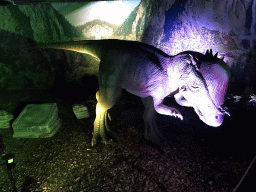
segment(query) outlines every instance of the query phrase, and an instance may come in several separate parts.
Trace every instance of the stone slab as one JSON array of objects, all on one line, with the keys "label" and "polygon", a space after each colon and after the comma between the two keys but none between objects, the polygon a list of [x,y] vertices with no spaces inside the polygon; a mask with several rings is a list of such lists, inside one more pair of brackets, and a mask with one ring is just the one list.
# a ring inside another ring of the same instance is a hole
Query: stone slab
[{"label": "stone slab", "polygon": [[18,117],[13,123],[12,125],[14,134],[13,135],[14,138],[35,138],[52,137],[57,131],[61,125],[61,121],[58,117],[58,112],[56,103],[49,103],[47,104],[30,104],[25,107]]}]

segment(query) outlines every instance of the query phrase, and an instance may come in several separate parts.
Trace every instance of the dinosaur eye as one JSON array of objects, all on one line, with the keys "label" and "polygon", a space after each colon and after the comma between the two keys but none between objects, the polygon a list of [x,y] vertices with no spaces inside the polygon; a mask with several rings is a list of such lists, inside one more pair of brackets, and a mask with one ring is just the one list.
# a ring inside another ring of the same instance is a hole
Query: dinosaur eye
[{"label": "dinosaur eye", "polygon": [[192,88],[197,89],[200,87],[197,85],[191,85]]},{"label": "dinosaur eye", "polygon": [[191,83],[191,88],[194,89],[198,89],[199,87],[199,85],[197,81],[195,81]]}]

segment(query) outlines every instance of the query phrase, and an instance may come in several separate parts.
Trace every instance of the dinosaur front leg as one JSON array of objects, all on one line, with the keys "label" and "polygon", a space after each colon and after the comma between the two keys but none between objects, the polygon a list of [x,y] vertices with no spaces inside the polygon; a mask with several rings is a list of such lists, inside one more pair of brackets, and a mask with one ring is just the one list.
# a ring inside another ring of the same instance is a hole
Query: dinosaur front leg
[{"label": "dinosaur front leg", "polygon": [[182,121],[183,119],[183,117],[181,113],[175,108],[166,106],[162,104],[161,104],[154,106],[156,111],[160,114],[171,116],[177,117],[181,119]]},{"label": "dinosaur front leg", "polygon": [[[157,113],[158,112],[160,114],[171,116],[177,117],[181,119],[182,121],[183,119],[183,117],[181,113],[176,108],[167,106],[163,104],[164,96],[160,94],[157,92],[156,92],[153,94],[152,95],[154,107]],[[161,91],[160,92],[161,94]]]}]

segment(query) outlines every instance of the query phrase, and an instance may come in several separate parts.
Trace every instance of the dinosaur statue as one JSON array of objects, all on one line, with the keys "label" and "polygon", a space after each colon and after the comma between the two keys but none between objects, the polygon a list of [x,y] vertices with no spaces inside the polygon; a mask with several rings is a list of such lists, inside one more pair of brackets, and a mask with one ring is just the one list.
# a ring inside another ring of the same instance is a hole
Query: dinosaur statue
[{"label": "dinosaur statue", "polygon": [[96,117],[94,123],[94,128],[92,142],[92,146],[96,144],[100,137],[103,143],[107,143],[109,133],[115,135],[111,130],[107,122],[111,119],[108,113],[108,109],[112,108],[117,102],[121,95],[122,89],[142,98],[145,109],[143,116],[145,123],[145,127],[144,138],[157,144],[161,143],[161,135],[157,129],[156,120],[156,113],[177,117],[183,120],[183,116],[177,109],[163,104],[164,97],[173,96],[179,105],[193,107],[200,119],[209,126],[217,127],[221,125],[225,114],[229,114],[226,108],[222,107],[230,75],[229,69],[224,60],[212,55],[212,50],[207,51],[205,55],[198,52],[190,51],[181,52],[173,57],[154,47],[140,42],[110,39],[108,40],[88,40],[57,43],[51,43],[38,45],[39,48],[50,48],[74,51],[91,55],[100,61],[98,76],[99,89],[96,94],[97,103],[96,108]]}]

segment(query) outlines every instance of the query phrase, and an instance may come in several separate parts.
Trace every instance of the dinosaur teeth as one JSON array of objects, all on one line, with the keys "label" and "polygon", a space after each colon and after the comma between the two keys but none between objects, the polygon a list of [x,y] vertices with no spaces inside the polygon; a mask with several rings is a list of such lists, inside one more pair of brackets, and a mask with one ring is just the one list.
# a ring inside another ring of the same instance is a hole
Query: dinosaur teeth
[{"label": "dinosaur teeth", "polygon": [[204,116],[203,115],[200,110],[196,107],[194,107],[195,112],[200,116]]},{"label": "dinosaur teeth", "polygon": [[199,109],[198,108],[198,112],[200,116],[204,116],[203,115]]}]

